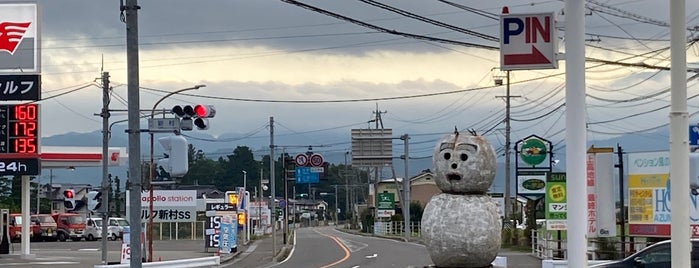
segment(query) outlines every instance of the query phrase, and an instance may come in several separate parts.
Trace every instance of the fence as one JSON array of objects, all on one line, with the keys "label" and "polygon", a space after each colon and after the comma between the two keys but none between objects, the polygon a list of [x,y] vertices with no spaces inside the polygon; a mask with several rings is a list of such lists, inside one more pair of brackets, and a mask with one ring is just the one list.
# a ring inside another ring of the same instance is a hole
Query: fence
[{"label": "fence", "polygon": [[[394,236],[398,236],[403,237],[405,233],[404,223],[405,222],[401,221],[378,222],[378,221],[374,223],[374,234],[379,235]],[[410,222],[411,237],[420,238],[421,236],[421,227],[420,222]]]},{"label": "fence", "polygon": [[[589,260],[610,260],[623,258],[630,255],[635,252],[640,250],[652,243],[643,238],[635,238],[639,241],[621,243],[618,237],[612,237],[608,238],[590,238],[588,241],[587,254]],[[567,259],[567,240],[554,238],[553,232],[532,230],[531,236],[532,240],[531,251],[532,255],[541,259],[550,259],[552,260]]]}]

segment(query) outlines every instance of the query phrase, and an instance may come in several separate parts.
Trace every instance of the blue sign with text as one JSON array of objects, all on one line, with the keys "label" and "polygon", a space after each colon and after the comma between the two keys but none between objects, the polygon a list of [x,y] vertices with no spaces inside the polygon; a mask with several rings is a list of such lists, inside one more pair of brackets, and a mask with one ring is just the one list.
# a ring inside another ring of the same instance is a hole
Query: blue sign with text
[{"label": "blue sign with text", "polygon": [[296,184],[313,183],[319,183],[319,173],[313,172],[311,171],[311,167],[297,167],[295,170],[295,178]]}]

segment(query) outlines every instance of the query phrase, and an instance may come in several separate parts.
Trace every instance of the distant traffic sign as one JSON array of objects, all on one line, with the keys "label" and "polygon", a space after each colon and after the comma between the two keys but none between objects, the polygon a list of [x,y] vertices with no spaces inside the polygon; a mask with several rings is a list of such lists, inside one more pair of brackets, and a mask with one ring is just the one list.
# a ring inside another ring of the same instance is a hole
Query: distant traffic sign
[{"label": "distant traffic sign", "polygon": [[297,166],[305,166],[307,165],[309,160],[307,155],[303,154],[297,154],[295,158],[295,162]]},{"label": "distant traffic sign", "polygon": [[297,167],[296,170],[295,176],[295,180],[296,184],[313,183],[319,183],[319,174],[321,173],[312,172],[311,167]]},{"label": "distant traffic sign", "polygon": [[525,14],[502,14],[500,18],[501,36],[500,41],[501,63],[500,70],[556,69],[557,65],[556,55],[557,49],[557,44],[554,12],[547,13]]},{"label": "distant traffic sign", "polygon": [[310,156],[310,162],[311,166],[315,167],[319,167],[323,165],[324,161],[322,155],[318,154],[314,154]]}]

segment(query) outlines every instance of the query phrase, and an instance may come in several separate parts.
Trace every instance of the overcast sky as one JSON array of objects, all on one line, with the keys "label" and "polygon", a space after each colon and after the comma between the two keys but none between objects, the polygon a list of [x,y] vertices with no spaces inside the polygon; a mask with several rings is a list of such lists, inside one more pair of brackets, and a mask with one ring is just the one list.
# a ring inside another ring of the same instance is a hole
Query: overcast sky
[{"label": "overcast sky", "polygon": [[[169,108],[176,104],[203,103],[216,105],[217,114],[205,134],[223,138],[221,147],[233,147],[253,142],[248,136],[269,140],[269,117],[274,116],[278,144],[285,144],[287,138],[306,139],[308,144],[331,145],[325,150],[348,151],[350,144],[350,129],[372,127],[373,110],[383,111],[383,127],[391,128],[396,136],[407,133],[413,136],[411,150],[416,156],[429,156],[437,139],[455,129],[473,129],[486,134],[498,151],[504,145],[504,102],[505,86],[494,86],[494,78],[505,74],[499,71],[499,51],[419,40],[380,32],[280,1],[222,0],[195,1],[173,0],[141,0],[139,18],[141,109],[148,109],[165,94],[151,89],[169,92],[205,83],[205,88],[168,98],[159,107]],[[41,0],[42,74],[42,136],[49,136],[69,132],[89,132],[101,129],[101,118],[92,115],[99,112],[102,103],[101,90],[96,83],[102,70],[110,72],[114,95],[110,109],[125,109],[127,96],[126,55],[126,27],[120,20],[119,0]],[[625,133],[644,133],[668,122],[669,106],[669,72],[587,62],[588,143]],[[587,2],[590,8],[586,19],[587,57],[669,67],[669,24],[669,1],[648,0],[600,1]],[[512,71],[512,121],[512,142],[533,134],[549,139],[562,148],[564,144],[565,107],[560,107],[565,96],[564,61],[560,61],[558,70]],[[433,0],[382,0],[377,2],[443,23],[500,38],[498,15],[505,4],[512,14],[554,12],[562,26],[564,1],[450,1],[464,8]],[[499,47],[499,43],[423,22],[359,1],[305,0],[301,2],[366,23],[401,32],[469,43],[479,46]],[[689,28],[699,26],[699,1],[687,1],[687,19]],[[687,50],[688,62],[699,62],[699,45],[693,43]],[[688,96],[699,94],[695,80],[688,83]],[[558,31],[559,52],[565,52],[564,31]],[[648,135],[649,142],[667,142],[667,136]],[[697,112],[698,100],[689,99],[689,113]],[[126,119],[125,113],[113,112],[112,121]],[[95,84],[59,97],[49,98],[90,84]],[[283,103],[269,101],[319,101],[315,103]],[[688,38],[699,38],[699,31],[687,31]],[[189,139],[195,146],[201,141]]]}]

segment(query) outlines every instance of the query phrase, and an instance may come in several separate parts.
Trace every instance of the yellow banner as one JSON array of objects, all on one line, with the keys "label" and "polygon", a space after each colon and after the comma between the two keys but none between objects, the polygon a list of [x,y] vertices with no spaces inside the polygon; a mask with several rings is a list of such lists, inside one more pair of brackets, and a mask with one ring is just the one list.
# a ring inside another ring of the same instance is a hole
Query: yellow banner
[{"label": "yellow banner", "polygon": [[667,174],[629,174],[628,177],[629,188],[662,188],[666,187],[666,185],[669,175]]}]

